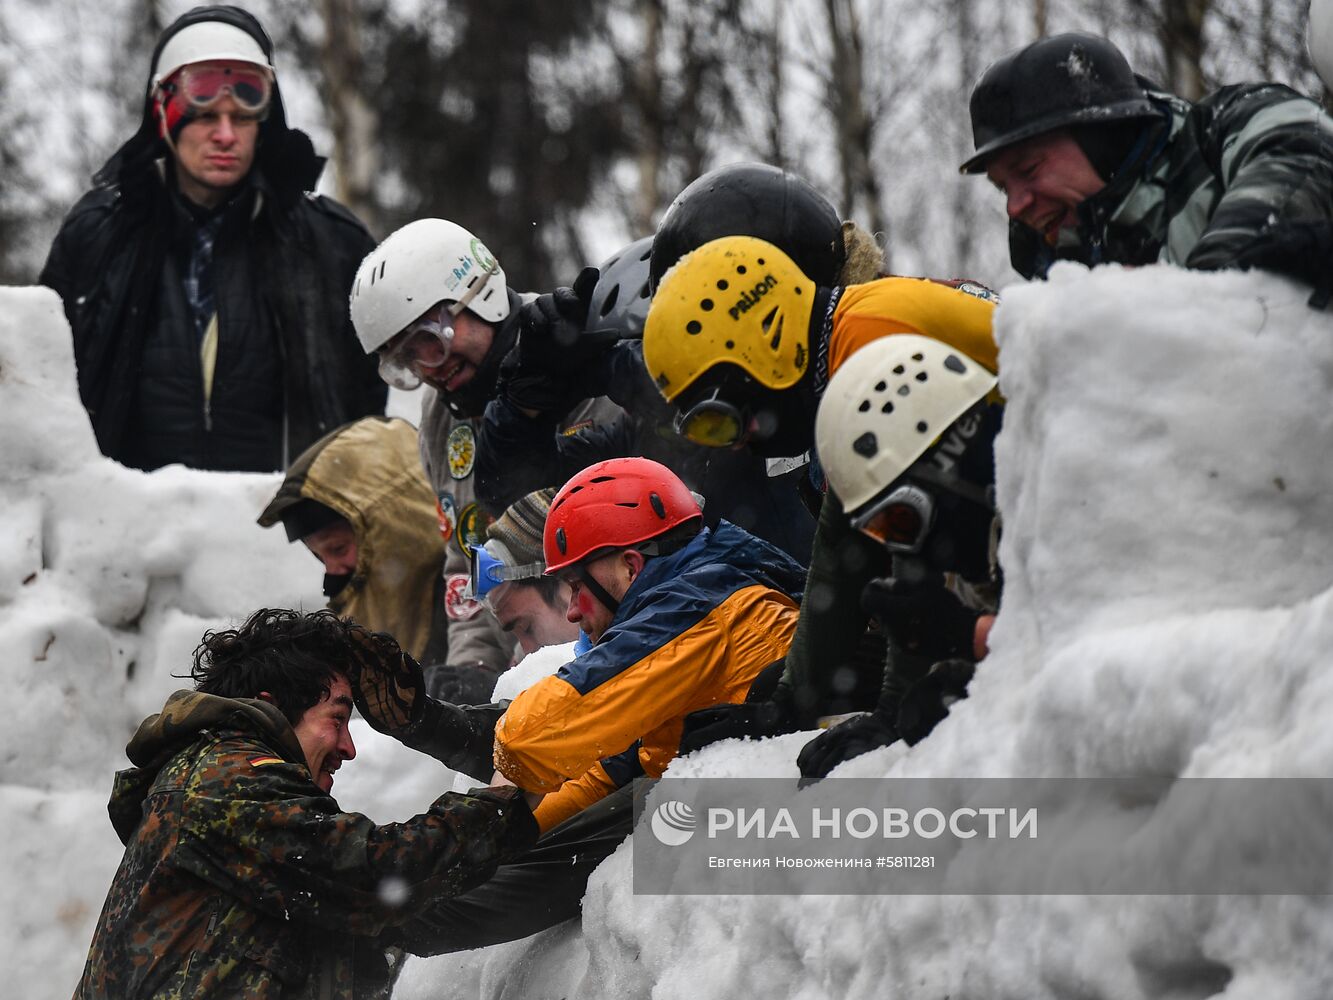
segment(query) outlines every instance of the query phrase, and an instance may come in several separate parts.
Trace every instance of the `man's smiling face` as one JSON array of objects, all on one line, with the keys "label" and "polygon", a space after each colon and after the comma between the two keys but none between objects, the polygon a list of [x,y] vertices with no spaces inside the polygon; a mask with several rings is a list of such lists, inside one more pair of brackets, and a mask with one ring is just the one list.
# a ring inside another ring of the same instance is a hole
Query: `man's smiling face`
[{"label": "man's smiling face", "polygon": [[1033,137],[1000,151],[987,163],[987,177],[1006,196],[1008,216],[1039,232],[1050,246],[1055,244],[1060,229],[1077,225],[1077,205],[1104,188],[1105,184],[1071,134],[1065,129]]},{"label": "man's smiling face", "polygon": [[328,691],[323,699],[305,711],[293,729],[306,756],[306,761],[315,784],[326,794],[331,793],[335,773],[344,761],[354,759],[356,751],[348,728],[353,707],[351,690],[347,677],[335,675]]}]

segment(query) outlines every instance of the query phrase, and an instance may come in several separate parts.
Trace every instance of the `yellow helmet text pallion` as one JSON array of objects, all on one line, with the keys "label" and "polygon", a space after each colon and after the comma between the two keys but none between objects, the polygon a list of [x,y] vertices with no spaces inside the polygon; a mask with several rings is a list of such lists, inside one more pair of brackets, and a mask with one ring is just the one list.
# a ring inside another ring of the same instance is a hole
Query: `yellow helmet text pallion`
[{"label": "yellow helmet text pallion", "polygon": [[810,364],[809,327],[816,286],[780,248],[754,237],[732,236],[710,241],[684,257],[665,274],[652,300],[643,335],[643,361],[664,397],[671,402],[708,370],[725,363],[735,364],[767,389],[782,390],[796,385]]}]

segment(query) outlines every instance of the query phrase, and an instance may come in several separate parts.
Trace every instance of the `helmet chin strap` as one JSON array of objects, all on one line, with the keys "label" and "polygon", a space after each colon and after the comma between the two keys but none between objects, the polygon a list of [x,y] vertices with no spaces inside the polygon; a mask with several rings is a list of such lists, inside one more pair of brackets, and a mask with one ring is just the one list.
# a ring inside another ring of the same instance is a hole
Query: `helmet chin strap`
[{"label": "helmet chin strap", "polygon": [[620,602],[611,596],[607,590],[595,580],[585,565],[579,564],[577,568],[577,573],[583,586],[591,592],[595,598],[607,608],[613,616],[618,612]]}]

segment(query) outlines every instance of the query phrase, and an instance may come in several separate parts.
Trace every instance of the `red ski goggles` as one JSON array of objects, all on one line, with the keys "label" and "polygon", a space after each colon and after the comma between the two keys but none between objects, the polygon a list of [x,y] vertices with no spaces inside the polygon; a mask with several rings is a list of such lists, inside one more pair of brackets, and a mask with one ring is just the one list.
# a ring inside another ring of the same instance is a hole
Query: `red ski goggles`
[{"label": "red ski goggles", "polygon": [[241,111],[258,116],[266,112],[272,99],[273,79],[270,69],[234,60],[191,64],[181,68],[174,76],[162,84],[163,90],[176,97],[183,111],[194,114],[211,109],[225,96],[230,96]]}]

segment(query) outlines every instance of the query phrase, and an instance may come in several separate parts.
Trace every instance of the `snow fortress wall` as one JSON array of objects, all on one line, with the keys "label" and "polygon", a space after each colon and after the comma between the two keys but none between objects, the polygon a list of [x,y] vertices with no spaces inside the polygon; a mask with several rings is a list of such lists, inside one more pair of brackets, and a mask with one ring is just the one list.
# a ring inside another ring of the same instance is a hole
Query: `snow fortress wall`
[{"label": "snow fortress wall", "polygon": [[[922,745],[885,748],[842,765],[835,777],[1325,777],[1332,774],[1333,601],[1333,316],[1306,308],[1307,291],[1271,276],[1193,273],[1165,267],[1087,270],[1069,265],[1055,269],[1049,282],[1006,288],[996,319],[1007,420],[997,446],[1006,590],[989,658],[980,665],[970,695]],[[590,970],[579,995],[679,997],[1136,997],[1320,997],[1333,977],[1333,926],[1322,898],[1291,896],[633,896],[628,845],[595,873],[583,911]],[[807,736],[799,734],[757,744],[729,741],[673,763],[666,777],[796,776],[794,757]],[[1112,821],[1130,839],[1144,824],[1162,822],[1170,794],[1156,802],[1128,803]],[[967,865],[965,849],[946,863]]]}]

